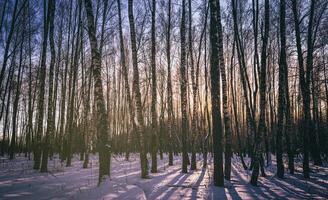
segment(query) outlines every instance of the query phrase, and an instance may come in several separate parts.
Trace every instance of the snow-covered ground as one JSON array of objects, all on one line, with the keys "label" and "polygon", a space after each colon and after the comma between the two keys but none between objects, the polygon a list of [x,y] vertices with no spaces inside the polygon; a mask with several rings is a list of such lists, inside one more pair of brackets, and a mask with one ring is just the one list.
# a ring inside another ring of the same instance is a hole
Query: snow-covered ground
[{"label": "snow-covered ground", "polygon": [[202,161],[201,157],[198,157],[198,170],[190,172],[186,174],[181,174],[181,164],[180,157],[174,157],[174,166],[168,167],[168,160],[166,155],[163,160],[158,159],[158,166],[159,172],[155,174],[150,174],[150,179],[140,179],[140,167],[139,160],[137,155],[131,155],[130,161],[125,161],[124,157],[116,156],[112,157],[111,178],[104,182],[99,186],[97,186],[98,176],[98,157],[94,154],[90,159],[90,166],[86,169],[82,168],[83,161],[79,161],[79,156],[74,156],[71,167],[66,167],[56,158],[49,161],[49,173],[40,173],[32,169],[34,163],[23,157],[17,157],[14,161],[0,160],[0,199],[29,199],[33,200],[44,199],[54,199],[58,200],[67,199],[83,199],[87,200],[94,199],[205,199],[328,199],[328,167],[312,167],[311,180],[306,180],[302,178],[300,162],[296,162],[296,171],[295,175],[290,175],[286,173],[285,179],[279,179],[274,176],[275,169],[275,165],[266,168],[267,177],[259,177],[260,182],[259,187],[254,187],[249,184],[250,175],[250,171],[243,170],[238,158],[234,157],[232,161],[232,181],[226,182],[224,188],[214,187],[211,183],[213,166],[209,159],[209,166],[207,170],[201,169]]}]

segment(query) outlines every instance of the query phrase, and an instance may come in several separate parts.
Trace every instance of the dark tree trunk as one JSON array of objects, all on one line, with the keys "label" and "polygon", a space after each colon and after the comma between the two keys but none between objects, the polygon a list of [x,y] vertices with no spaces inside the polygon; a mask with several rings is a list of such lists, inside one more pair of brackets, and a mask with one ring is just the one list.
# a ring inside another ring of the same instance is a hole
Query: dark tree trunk
[{"label": "dark tree trunk", "polygon": [[236,0],[233,0],[232,3],[233,25],[234,33],[234,37],[236,44],[237,50],[237,54],[239,67],[239,71],[242,85],[243,97],[245,103],[244,106],[246,111],[245,112],[246,116],[242,118],[246,121],[247,140],[248,152],[252,158],[252,160],[250,168],[252,169],[253,165],[253,156],[254,158],[253,154],[254,148],[253,150],[253,145],[251,145],[251,137],[255,137],[256,133],[256,127],[255,120],[253,114],[251,102],[248,92],[248,91],[252,91],[250,89],[247,72],[246,68],[246,64],[244,52],[244,47],[243,47],[238,27],[237,12]]},{"label": "dark tree trunk", "polygon": [[211,47],[210,62],[211,70],[210,68],[211,80],[211,89],[212,111],[212,132],[213,142],[214,164],[214,185],[222,187],[224,186],[223,161],[223,137],[221,119],[220,106],[219,102],[220,96],[219,89],[220,91],[219,84],[219,70],[220,72],[219,64],[219,60],[217,56],[219,53],[219,44],[218,23],[217,18],[218,20],[218,5],[217,0],[210,0],[209,7],[210,5],[210,39]]},{"label": "dark tree trunk", "polygon": [[78,6],[78,9],[79,7],[77,20],[78,24],[78,29],[77,29],[75,45],[74,44],[74,38],[73,36],[72,55],[72,60],[70,76],[70,90],[69,95],[70,95],[68,103],[69,103],[68,109],[66,109],[70,111],[67,113],[68,135],[66,150],[66,166],[71,166],[73,138],[74,132],[75,134],[77,130],[77,123],[75,119],[75,102],[77,101],[76,97],[77,83],[77,78],[80,50],[80,46],[81,38],[80,32],[82,27],[81,14],[82,10],[82,6],[80,3]]},{"label": "dark tree trunk", "polygon": [[[16,120],[17,122],[18,107],[20,95],[21,85],[22,68],[23,56],[23,48],[25,33],[25,28],[23,24],[22,37],[20,48],[19,63],[17,79],[16,84],[16,91],[15,98],[13,104],[12,124],[13,128],[12,133],[10,148],[10,159],[14,159],[16,150],[16,139],[17,129],[17,125]],[[24,14],[26,10],[27,9],[24,9]]]},{"label": "dark tree trunk", "polygon": [[[15,26],[17,18],[18,0],[16,0],[14,6],[11,22],[10,28],[5,45],[3,57],[2,66],[0,74],[0,96],[1,96],[3,91],[2,86],[4,78],[5,72],[7,65],[7,63],[9,58],[8,54],[9,54],[10,43],[11,44],[15,28]],[[3,21],[3,16],[2,19]],[[0,119],[1,121],[1,117]]]},{"label": "dark tree trunk", "polygon": [[238,147],[238,153],[239,155],[244,169],[247,170],[248,168],[244,160],[242,151],[243,151],[241,139],[240,135],[240,131],[237,113],[237,108],[236,97],[234,87],[234,72],[234,64],[233,60],[235,52],[235,40],[234,40],[232,49],[232,53],[230,65],[230,84],[232,89],[231,93],[232,99],[232,107],[234,115],[235,125],[235,129],[237,137]]},{"label": "dark tree trunk", "polygon": [[50,20],[46,11],[46,1],[44,1],[44,27],[43,38],[41,56],[40,68],[39,85],[38,95],[37,112],[37,123],[36,140],[34,148],[34,169],[38,169],[40,168],[41,158],[41,150],[43,130],[44,108],[45,107],[44,102],[45,90],[46,68],[46,60],[47,42],[48,38],[49,20]]},{"label": "dark tree trunk", "polygon": [[192,11],[191,0],[188,0],[188,11],[189,21],[188,19],[189,24],[188,29],[189,27],[188,34],[188,41],[189,45],[188,46],[190,62],[190,66],[191,70],[190,70],[192,85],[193,104],[192,111],[193,109],[192,116],[190,142],[191,143],[190,147],[191,153],[191,157],[190,170],[196,170],[197,166],[196,161],[196,153],[195,148],[196,142],[196,138],[198,134],[197,123],[197,119],[198,115],[197,110],[197,85],[196,80],[197,74],[195,74],[194,58],[193,53],[193,47],[192,26]]},{"label": "dark tree trunk", "polygon": [[139,142],[140,152],[141,174],[141,178],[146,178],[148,175],[147,157],[145,143],[146,140],[144,132],[145,128],[144,126],[144,122],[142,110],[141,93],[140,94],[139,76],[138,63],[137,54],[136,37],[134,20],[133,9],[133,0],[128,0],[128,14],[130,27],[131,47],[132,51],[133,73],[133,87],[134,97],[136,109],[136,125],[137,131],[136,129],[137,137]]},{"label": "dark tree trunk", "polygon": [[[129,111],[130,121],[132,124],[132,130],[136,130],[136,125],[134,120],[135,116],[135,113],[133,104],[130,92],[130,89],[128,77],[128,69],[126,63],[125,51],[124,47],[124,43],[122,27],[121,10],[121,5],[120,0],[117,0],[118,7],[119,27],[120,47],[120,54],[121,58],[120,58],[123,75],[124,83],[125,87],[125,91],[128,103],[128,107]],[[128,129],[127,141],[127,147],[126,152],[127,158],[128,160],[129,150],[130,152],[129,146],[130,140],[129,131]]]},{"label": "dark tree trunk", "polygon": [[88,83],[88,86],[86,86],[86,94],[84,110],[84,116],[85,114],[84,121],[84,136],[85,152],[85,156],[83,164],[83,168],[87,168],[89,163],[89,141],[91,138],[89,135],[90,128],[91,124],[90,121],[91,121],[89,117],[88,117],[90,113],[90,104],[91,94],[92,76],[92,71],[90,67],[88,81],[87,80],[85,84]]},{"label": "dark tree trunk", "polygon": [[[304,66],[304,62],[302,49],[301,38],[301,34],[299,24],[299,20],[297,6],[297,0],[292,0],[292,9],[294,18],[295,30],[296,44],[298,57],[299,71],[299,78],[301,90],[302,97],[303,119],[302,124],[303,124],[302,128],[303,138],[303,152],[304,156],[303,161],[303,176],[308,179],[310,176],[309,171],[310,173],[309,162],[309,145],[310,139],[309,139],[311,131],[311,124],[310,101],[310,89],[307,81],[306,80]],[[311,2],[309,19],[308,32],[308,36],[307,40],[308,46],[307,69],[307,75],[309,75],[313,64],[313,60],[312,35],[314,8],[315,1],[312,0]]]},{"label": "dark tree trunk", "polygon": [[230,118],[228,104],[228,93],[227,82],[225,64],[224,59],[223,38],[223,33],[221,21],[220,6],[220,1],[217,1],[218,5],[217,6],[218,11],[217,15],[218,29],[218,49],[220,71],[221,75],[222,87],[223,112],[224,125],[225,129],[225,161],[225,178],[226,180],[230,180],[231,172],[231,161],[232,153],[231,149],[232,141],[231,135]]},{"label": "dark tree trunk", "polygon": [[187,113],[187,85],[186,64],[186,24],[185,26],[186,17],[185,0],[182,0],[182,9],[181,24],[180,31],[181,45],[180,76],[180,89],[181,95],[180,93],[181,103],[181,120],[182,148],[182,173],[187,173],[188,158],[187,149],[187,134],[188,130]]},{"label": "dark tree trunk", "polygon": [[[57,102],[58,93],[59,75],[60,71],[63,66],[61,61],[62,57],[62,48],[63,34],[63,30],[64,16],[61,16],[59,27],[58,45],[57,48],[58,54],[56,57],[56,62],[54,84],[54,88],[53,103],[54,101],[52,116],[53,114],[52,118],[54,119],[56,118]],[[52,145],[51,146],[51,153],[49,154],[53,154],[53,152],[60,152],[61,143],[60,142],[59,143],[60,139],[58,135],[59,130],[59,124],[58,124],[56,129],[55,125],[55,121],[53,121],[54,131],[54,133],[52,137],[53,141]]]},{"label": "dark tree trunk", "polygon": [[[29,66],[28,85],[28,122],[27,126],[26,143],[26,151],[28,154],[30,160],[30,155],[32,143],[33,127],[33,115],[34,111],[33,107],[33,103],[32,90],[33,92],[32,85],[32,75],[33,77],[32,70],[32,57],[31,38],[31,34],[29,34],[28,39],[29,59]],[[28,11],[29,15],[28,20],[28,28],[31,29],[31,25],[30,12]],[[28,3],[27,7],[29,8],[30,5]]]},{"label": "dark tree trunk", "polygon": [[166,43],[166,47],[167,67],[167,104],[168,108],[167,109],[168,119],[167,124],[168,122],[168,135],[169,141],[168,139],[169,151],[169,166],[173,166],[173,143],[172,145],[173,139],[173,135],[172,137],[173,132],[172,130],[174,125],[173,112],[173,95],[172,90],[171,69],[171,20],[171,0],[168,0],[168,17],[167,28]]},{"label": "dark tree trunk", "polygon": [[49,70],[49,74],[48,105],[47,128],[43,146],[42,160],[41,167],[41,172],[47,172],[48,157],[50,145],[50,140],[54,133],[55,125],[54,116],[53,111],[54,113],[53,85],[54,71],[55,59],[55,53],[54,32],[54,24],[55,4],[55,0],[49,0],[48,5],[49,30],[49,43],[51,51],[51,57]]},{"label": "dark tree trunk", "polygon": [[259,86],[258,79],[260,72],[260,68],[258,50],[258,31],[259,11],[259,4],[258,0],[252,0],[252,16],[253,16],[252,20],[254,36],[254,54],[253,75],[255,88],[253,94],[253,115],[255,114],[258,108],[257,107],[257,98]]},{"label": "dark tree trunk", "polygon": [[8,0],[5,0],[2,5],[3,5],[2,11],[1,11],[0,26],[0,35],[2,38],[2,30],[4,18],[6,11]]},{"label": "dark tree trunk", "polygon": [[59,127],[60,125],[59,132],[59,136],[60,152],[61,161],[65,161],[65,147],[66,139],[64,139],[64,134],[66,129],[65,118],[66,108],[67,110],[68,112],[68,106],[66,107],[66,101],[69,102],[66,100],[67,90],[67,81],[68,69],[68,65],[70,42],[71,25],[72,13],[72,1],[70,2],[69,11],[68,30],[67,49],[67,51],[65,57],[65,66],[64,71],[61,75],[62,77],[61,96],[60,120]]},{"label": "dark tree trunk", "polygon": [[156,4],[156,0],[152,0],[151,24],[151,65],[152,85],[152,91],[151,110],[152,122],[151,127],[152,125],[151,146],[151,158],[152,162],[151,167],[151,172],[153,173],[157,173],[157,121],[156,105],[157,99],[157,87],[156,66],[156,62],[155,58],[156,54],[156,45],[155,26]]},{"label": "dark tree trunk", "polygon": [[287,70],[286,53],[286,36],[285,13],[285,0],[280,0],[280,44],[280,48],[279,71],[279,85],[278,108],[278,130],[276,136],[276,147],[277,169],[277,175],[279,178],[283,178],[284,176],[283,150],[282,143],[283,135],[284,129],[285,131],[286,115],[286,99],[285,74],[287,73],[286,68]]},{"label": "dark tree trunk", "polygon": [[98,184],[101,182],[105,175],[109,175],[110,157],[110,149],[108,149],[109,134],[108,123],[108,114],[106,109],[103,92],[101,74],[101,57],[98,46],[96,35],[96,30],[94,22],[94,17],[92,8],[92,4],[91,0],[85,0],[84,3],[86,12],[89,41],[90,42],[92,59],[91,62],[91,68],[93,71],[93,76],[95,85],[94,86],[94,91],[96,108],[97,118],[96,131],[98,136],[97,141],[97,147],[99,154],[99,177]]},{"label": "dark tree trunk", "polygon": [[[305,94],[303,97],[305,100],[306,107],[308,111],[304,111],[306,112],[310,112],[308,114],[308,126],[309,124],[308,133],[308,138],[311,146],[310,147],[311,152],[313,159],[315,165],[322,165],[322,162],[320,154],[319,146],[317,142],[318,140],[313,121],[311,118],[311,93],[310,89],[311,83],[311,78],[313,74],[313,63],[314,41],[316,36],[314,31],[315,15],[315,6],[316,2],[315,0],[311,0],[310,11],[308,28],[307,37],[307,56],[306,65],[305,90]],[[315,102],[314,98],[313,101]]]},{"label": "dark tree trunk", "polygon": [[254,151],[255,151],[253,157],[253,168],[252,175],[250,183],[253,185],[257,185],[257,181],[259,172],[259,165],[261,165],[261,172],[263,176],[265,176],[264,169],[264,164],[262,154],[262,136],[266,130],[265,118],[266,102],[266,68],[267,46],[269,35],[269,13],[270,15],[269,6],[269,0],[265,0],[264,27],[264,32],[262,48],[261,56],[260,77],[260,114],[257,134],[255,138]]}]

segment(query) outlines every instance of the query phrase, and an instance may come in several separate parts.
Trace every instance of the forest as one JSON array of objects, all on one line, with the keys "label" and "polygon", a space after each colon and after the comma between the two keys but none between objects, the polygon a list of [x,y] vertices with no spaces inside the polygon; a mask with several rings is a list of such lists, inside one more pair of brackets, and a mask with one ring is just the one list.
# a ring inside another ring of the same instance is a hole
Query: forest
[{"label": "forest", "polygon": [[0,199],[328,199],[328,71],[328,0],[0,0]]}]

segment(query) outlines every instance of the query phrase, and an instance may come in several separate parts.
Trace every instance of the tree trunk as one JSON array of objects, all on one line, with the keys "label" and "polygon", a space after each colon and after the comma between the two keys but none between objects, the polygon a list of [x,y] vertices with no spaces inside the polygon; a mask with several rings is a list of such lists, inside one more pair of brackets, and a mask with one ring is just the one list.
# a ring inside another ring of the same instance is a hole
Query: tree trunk
[{"label": "tree trunk", "polygon": [[240,131],[237,113],[237,105],[235,92],[234,87],[234,64],[233,60],[235,52],[235,41],[234,39],[232,50],[231,60],[230,65],[230,82],[231,88],[232,104],[233,114],[234,112],[235,129],[237,137],[238,147],[238,153],[240,157],[244,170],[247,170],[248,168],[244,160],[242,150],[243,150],[240,135]]},{"label": "tree trunk", "polygon": [[2,11],[1,11],[0,26],[0,34],[1,32],[0,37],[2,37],[2,32],[3,34],[2,30],[4,18],[6,12],[6,8],[8,1],[9,0],[5,0],[2,5],[3,5]]},{"label": "tree trunk", "polygon": [[311,117],[311,105],[310,107],[311,101],[311,93],[310,89],[311,83],[311,79],[313,72],[313,63],[314,41],[316,36],[314,32],[315,14],[315,5],[316,1],[315,0],[311,0],[309,22],[307,36],[307,57],[306,64],[305,89],[303,98],[305,99],[306,109],[304,113],[308,111],[308,127],[309,125],[308,132],[308,138],[311,146],[310,147],[311,152],[313,159],[315,165],[322,165],[322,162],[319,149],[318,150],[319,145],[317,144],[318,138],[317,140],[317,135],[314,129],[314,125],[312,120]]},{"label": "tree trunk", "polygon": [[[1,67],[0,78],[0,97],[2,94],[2,90],[3,92],[2,85],[4,78],[5,72],[7,65],[8,60],[9,58],[8,53],[9,55],[9,50],[10,46],[13,36],[15,28],[15,26],[17,18],[18,0],[16,0],[14,6],[11,23],[10,28],[6,42],[4,50],[2,68]],[[0,119],[1,121],[1,117]]]},{"label": "tree trunk", "polygon": [[219,61],[217,55],[219,55],[219,44],[218,23],[217,18],[218,20],[218,5],[217,0],[210,0],[210,39],[211,47],[210,62],[211,68],[210,72],[211,76],[211,89],[212,111],[212,133],[213,141],[214,163],[214,185],[222,187],[224,186],[223,161],[223,141],[222,143],[223,138],[221,120],[220,106],[219,102],[220,96],[219,89],[220,91],[219,84],[219,72],[220,74]]},{"label": "tree trunk", "polygon": [[251,180],[250,183],[253,185],[257,185],[257,181],[259,172],[259,165],[261,165],[261,171],[263,176],[265,176],[264,172],[264,168],[263,166],[264,164],[262,154],[262,136],[266,130],[265,126],[265,121],[266,99],[266,68],[267,46],[269,34],[269,13],[270,15],[269,6],[269,0],[265,0],[264,32],[262,48],[261,56],[260,77],[260,114],[257,134],[255,138],[254,151],[255,151],[253,157],[254,162]]},{"label": "tree trunk", "polygon": [[44,0],[44,27],[43,38],[41,55],[39,83],[38,97],[37,110],[37,125],[36,138],[36,142],[34,148],[34,169],[38,169],[40,168],[41,156],[41,149],[43,130],[44,108],[45,85],[46,73],[46,56],[47,46],[48,34],[49,20],[50,20],[46,11],[46,1]]},{"label": "tree trunk", "polygon": [[[7,102],[8,103],[5,103],[6,97],[5,99],[6,95],[5,95],[4,95],[2,106],[2,110],[1,115],[4,109],[5,109],[5,116],[3,122],[3,133],[1,147],[1,155],[3,156],[7,150],[8,144],[7,146],[6,135],[8,124],[8,120],[10,108],[11,95],[13,88],[13,77],[15,69],[13,65],[15,59],[16,53],[16,51],[14,51],[13,54],[13,59],[10,66],[9,71],[9,72],[5,87],[5,93],[6,94],[8,89]],[[8,135],[8,143],[9,141],[9,133]]]},{"label": "tree trunk", "polygon": [[152,122],[151,127],[152,125],[151,146],[151,158],[152,162],[151,171],[153,173],[157,173],[157,121],[156,105],[157,99],[157,89],[156,66],[156,62],[155,58],[156,54],[156,46],[155,25],[156,5],[156,0],[152,0],[151,22],[151,64],[152,84],[152,93],[151,110]]},{"label": "tree trunk", "polygon": [[[30,155],[32,143],[33,127],[33,116],[34,110],[32,106],[33,106],[32,87],[32,57],[31,38],[31,34],[29,34],[28,39],[29,59],[29,66],[28,85],[28,122],[27,126],[26,143],[26,150],[28,154],[30,161]],[[31,27],[31,21],[30,16],[30,12],[28,9],[28,28],[30,31]],[[29,8],[29,1],[27,7]]]},{"label": "tree trunk", "polygon": [[218,50],[220,71],[221,75],[222,85],[222,91],[223,109],[223,113],[225,132],[225,178],[226,180],[230,180],[231,172],[231,159],[232,153],[231,149],[232,141],[231,135],[230,118],[228,104],[228,95],[227,82],[225,64],[224,59],[223,38],[223,33],[221,21],[220,6],[220,1],[217,1],[218,5],[217,6],[218,11],[217,15],[218,29]]},{"label": "tree trunk", "polygon": [[180,93],[181,103],[181,123],[182,155],[182,173],[187,173],[188,158],[187,149],[187,134],[188,130],[187,113],[187,86],[186,65],[186,27],[185,23],[186,17],[185,0],[182,0],[182,9],[181,24],[180,31],[181,45],[180,76],[180,89],[181,95]]},{"label": "tree trunk", "polygon": [[[297,7],[297,0],[292,0],[292,9],[294,18],[295,30],[296,44],[298,57],[299,71],[299,78],[302,96],[303,110],[303,124],[302,128],[303,136],[303,151],[304,155],[303,162],[303,175],[306,179],[310,177],[309,170],[310,172],[309,165],[309,140],[311,124],[310,101],[310,97],[308,84],[307,84],[305,79],[304,62],[301,41],[298,12]],[[311,56],[313,52],[309,52],[312,51],[312,28],[314,11],[314,1],[311,1],[310,15],[309,18],[308,41],[310,38],[308,49],[308,56]],[[307,65],[307,71],[311,70],[311,66]],[[311,64],[311,58],[308,57],[309,63],[306,64]]]},{"label": "tree trunk", "polygon": [[109,132],[108,127],[108,114],[106,110],[103,92],[101,74],[101,58],[98,46],[96,35],[96,30],[94,22],[94,17],[92,8],[92,4],[91,0],[85,0],[84,2],[86,13],[87,19],[88,33],[91,50],[92,59],[91,62],[91,68],[93,71],[93,76],[95,85],[94,91],[96,107],[97,119],[96,131],[98,136],[97,141],[97,148],[99,152],[99,175],[98,184],[101,182],[105,175],[109,175],[110,157],[110,151],[108,143]]},{"label": "tree trunk", "polygon": [[137,130],[136,131],[138,140],[139,140],[140,153],[141,173],[141,177],[145,179],[148,175],[148,168],[147,163],[148,165],[145,143],[146,140],[144,132],[145,128],[144,127],[144,122],[142,110],[141,95],[140,91],[139,78],[138,61],[137,54],[136,37],[134,20],[133,11],[133,0],[128,0],[128,13],[130,28],[131,45],[132,51],[133,73],[133,90],[135,98],[136,114],[135,121]]},{"label": "tree trunk", "polygon": [[90,67],[88,81],[85,82],[89,84],[88,85],[86,91],[87,94],[86,95],[84,111],[84,116],[85,114],[84,121],[84,136],[85,152],[85,158],[83,164],[83,168],[87,168],[89,163],[89,141],[91,138],[89,135],[90,128],[91,124],[90,121],[91,121],[90,117],[88,117],[90,113],[90,104],[91,94],[92,76],[92,71]]},{"label": "tree trunk", "polygon": [[285,127],[286,117],[285,113],[286,109],[286,98],[285,75],[287,67],[285,66],[287,65],[286,58],[286,36],[285,31],[286,33],[285,18],[285,2],[284,0],[280,0],[280,38],[281,44],[280,48],[279,71],[279,85],[278,108],[278,129],[276,137],[276,147],[277,169],[277,174],[278,178],[283,178],[284,176],[283,152],[282,144],[283,134]]},{"label": "tree trunk", "polygon": [[167,126],[168,131],[168,135],[169,141],[168,139],[169,147],[169,166],[173,166],[173,143],[172,145],[173,139],[173,132],[172,130],[174,125],[173,112],[173,95],[172,90],[171,69],[171,20],[171,0],[168,0],[168,17],[167,28],[166,43],[166,47],[167,67],[167,104],[168,108],[167,109],[168,119],[167,124],[168,122],[168,128]]},{"label": "tree trunk", "polygon": [[54,33],[54,24],[55,4],[55,0],[49,0],[48,5],[48,15],[47,17],[49,21],[49,43],[51,51],[51,57],[49,70],[49,74],[48,105],[48,106],[47,128],[45,138],[43,145],[42,161],[41,166],[41,172],[47,172],[48,156],[50,145],[50,138],[53,136],[55,127],[55,121],[53,111],[54,113],[53,88],[54,68],[56,56],[55,52]]},{"label": "tree trunk", "polygon": [[[25,33],[25,28],[23,24],[22,37],[20,48],[19,63],[17,79],[16,86],[16,91],[15,98],[13,104],[12,124],[13,128],[12,133],[10,148],[10,159],[14,159],[16,150],[16,139],[17,125],[16,120],[17,122],[18,108],[19,100],[20,96],[22,72],[23,52],[23,48]],[[24,15],[26,10],[27,9],[24,9]]]},{"label": "tree trunk", "polygon": [[[135,116],[135,114],[132,100],[130,92],[130,89],[128,77],[128,69],[126,63],[125,51],[124,47],[124,43],[122,27],[121,10],[121,5],[120,0],[117,0],[118,7],[119,27],[120,47],[121,65],[123,74],[124,83],[125,87],[125,91],[128,103],[129,114],[130,118],[130,122],[132,123],[132,130],[134,130],[136,129],[136,125],[134,120]],[[129,145],[130,140],[129,139],[129,132],[128,130],[127,142]],[[129,155],[129,148],[127,148],[126,151],[127,151],[127,155]]]},{"label": "tree trunk", "polygon": [[82,6],[80,3],[78,6],[79,10],[78,11],[78,15],[77,19],[78,27],[76,35],[75,44],[74,43],[74,38],[73,36],[72,55],[72,60],[70,76],[70,82],[69,86],[70,90],[69,95],[70,95],[68,103],[69,103],[68,109],[66,109],[70,111],[67,113],[68,135],[67,143],[66,150],[67,150],[66,157],[66,167],[71,166],[72,150],[73,134],[76,133],[77,126],[77,122],[75,120],[75,102],[77,98],[76,97],[77,83],[78,63],[79,63],[80,47],[81,38],[80,32],[82,27],[81,14],[82,10]]},{"label": "tree trunk", "polygon": [[247,139],[248,153],[252,156],[252,160],[250,168],[252,169],[253,165],[253,153],[254,151],[253,146],[251,143],[251,137],[255,137],[256,133],[256,126],[254,117],[252,109],[251,101],[249,96],[248,91],[251,91],[250,87],[246,68],[246,64],[244,52],[244,48],[242,44],[240,35],[238,27],[237,14],[237,8],[235,0],[232,1],[232,6],[233,20],[234,38],[236,43],[237,51],[238,62],[239,66],[239,70],[242,86],[244,103],[243,106],[244,106],[246,111],[245,114],[247,114],[243,118],[246,122],[247,126],[246,127],[247,134]]},{"label": "tree trunk", "polygon": [[191,70],[190,70],[192,85],[193,104],[192,111],[192,119],[190,140],[191,146],[190,144],[191,156],[190,170],[196,170],[197,167],[196,162],[196,151],[195,153],[196,138],[198,134],[197,123],[197,119],[198,115],[197,110],[197,87],[195,69],[194,63],[193,48],[192,27],[192,11],[191,0],[188,0],[188,5],[189,21],[188,19],[189,25],[188,36],[188,40],[189,46],[188,44],[189,50],[190,66]]}]

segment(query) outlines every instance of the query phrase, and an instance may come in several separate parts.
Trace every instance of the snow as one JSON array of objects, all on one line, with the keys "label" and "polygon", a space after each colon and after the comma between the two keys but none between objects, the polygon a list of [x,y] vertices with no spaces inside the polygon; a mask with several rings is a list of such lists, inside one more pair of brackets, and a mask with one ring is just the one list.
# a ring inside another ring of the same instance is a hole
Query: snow
[{"label": "snow", "polygon": [[[284,179],[278,179],[275,175],[275,160],[274,158],[271,166],[266,167],[267,177],[259,177],[259,187],[250,186],[249,181],[251,172],[243,170],[238,157],[232,158],[232,172],[231,181],[225,181],[225,188],[214,187],[212,183],[212,174],[213,168],[210,155],[208,169],[201,169],[202,158],[198,156],[198,170],[190,171],[186,174],[181,173],[181,156],[174,157],[174,166],[168,166],[168,157],[165,155],[163,160],[158,159],[158,166],[159,172],[155,174],[150,174],[149,179],[140,179],[140,171],[139,156],[136,154],[132,154],[129,161],[125,161],[123,156],[116,155],[112,158],[111,169],[111,176],[98,186],[98,155],[90,155],[90,163],[87,169],[82,168],[83,161],[79,161],[79,155],[74,156],[71,167],[65,167],[65,163],[61,164],[57,156],[49,162],[49,173],[41,173],[32,169],[33,162],[24,157],[19,156],[12,161],[1,159],[0,164],[0,200],[5,199],[31,199],[35,200],[40,199],[53,199],[57,200],[72,199],[80,199],[84,200],[95,199],[185,199],[293,199],[327,199],[328,195],[327,191],[328,187],[328,167],[316,167],[312,166],[311,180],[306,180],[302,177],[301,162],[296,162],[296,170],[295,175],[289,175],[287,172]],[[245,159],[249,164],[249,159]]]},{"label": "snow", "polygon": [[[328,199],[328,167],[319,167],[311,165],[312,172],[311,175],[311,179],[307,180],[303,178],[302,171],[302,161],[295,162],[295,175],[290,175],[287,171],[287,161],[285,161],[285,175],[284,179],[280,179],[275,176],[276,168],[274,155],[272,157],[272,165],[266,167],[266,177],[259,177],[259,183],[257,188],[249,184],[251,174],[250,170],[245,171],[239,161],[235,156],[232,160],[232,177],[231,181],[225,181],[225,188],[221,188],[210,186],[209,192],[209,199],[282,199]],[[248,164],[250,163],[250,159],[246,159]]]}]

